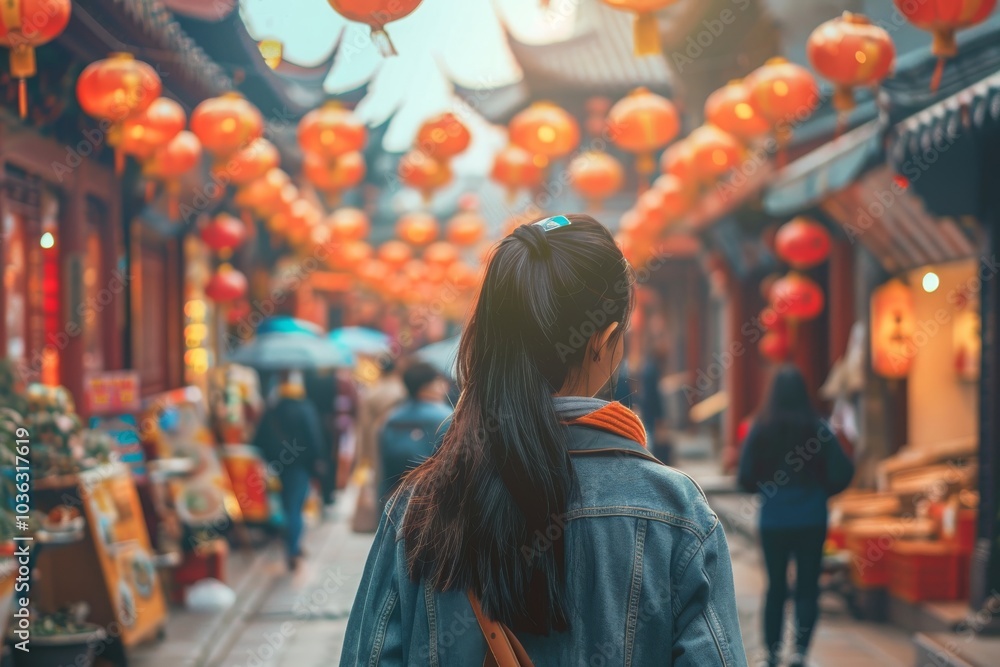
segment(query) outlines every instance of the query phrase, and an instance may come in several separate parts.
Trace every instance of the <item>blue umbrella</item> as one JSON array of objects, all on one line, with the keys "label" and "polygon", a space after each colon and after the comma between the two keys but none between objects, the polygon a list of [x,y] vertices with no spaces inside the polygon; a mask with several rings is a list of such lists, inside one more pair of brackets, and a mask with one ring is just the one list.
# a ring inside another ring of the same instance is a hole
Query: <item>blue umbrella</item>
[{"label": "blue umbrella", "polygon": [[316,336],[321,336],[323,332],[322,328],[317,325],[307,321],[287,316],[274,316],[263,321],[257,328],[257,334],[292,333],[297,333],[310,334]]},{"label": "blue umbrella", "polygon": [[457,375],[456,367],[460,341],[460,336],[456,336],[426,346],[414,353],[415,357],[431,365],[452,379],[456,379]]},{"label": "blue umbrella", "polygon": [[391,342],[389,336],[377,330],[361,327],[343,327],[330,332],[329,338],[335,342],[343,345],[357,354],[374,356],[390,352]]},{"label": "blue umbrella", "polygon": [[234,351],[228,359],[232,362],[262,370],[307,370],[338,367],[351,367],[355,362],[353,353],[345,347],[327,338],[315,336],[310,333],[285,333],[280,332],[259,334],[251,341]]}]

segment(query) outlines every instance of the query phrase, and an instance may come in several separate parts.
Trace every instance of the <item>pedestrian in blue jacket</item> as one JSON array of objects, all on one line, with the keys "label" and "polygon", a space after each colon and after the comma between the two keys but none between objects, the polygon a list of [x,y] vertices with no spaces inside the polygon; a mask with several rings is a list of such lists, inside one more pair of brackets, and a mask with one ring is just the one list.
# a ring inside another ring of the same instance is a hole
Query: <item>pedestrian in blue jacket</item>
[{"label": "pedestrian in blue jacket", "polygon": [[796,614],[795,651],[789,667],[801,667],[804,663],[818,615],[819,583],[827,531],[827,502],[829,497],[842,491],[849,485],[854,473],[854,466],[841,447],[838,438],[813,407],[802,373],[792,365],[785,365],[776,370],[763,405],[754,421],[742,450],[738,480],[744,490],[758,493],[762,500],[759,518],[760,535],[768,578],[764,617],[766,653],[761,662],[771,667],[778,663],[781,650],[785,603],[788,596],[788,570],[790,559],[795,558],[796,574],[794,593]]},{"label": "pedestrian in blue jacket", "polygon": [[738,622],[731,564],[725,535],[703,494],[690,478],[662,464],[645,449],[646,435],[639,417],[619,403],[593,398],[608,385],[622,359],[623,336],[629,321],[635,276],[610,232],[588,215],[550,217],[518,228],[492,252],[477,302],[460,343],[457,375],[463,393],[436,453],[404,478],[386,506],[348,622],[341,666],[598,665],[702,667],[744,667],[746,663]]},{"label": "pedestrian in blue jacket", "polygon": [[385,499],[393,492],[405,473],[415,468],[432,454],[443,433],[444,423],[453,412],[445,402],[450,383],[431,365],[423,362],[415,362],[403,374],[403,382],[409,398],[392,411],[379,432],[379,451],[381,459],[382,482],[380,488],[381,498]]}]

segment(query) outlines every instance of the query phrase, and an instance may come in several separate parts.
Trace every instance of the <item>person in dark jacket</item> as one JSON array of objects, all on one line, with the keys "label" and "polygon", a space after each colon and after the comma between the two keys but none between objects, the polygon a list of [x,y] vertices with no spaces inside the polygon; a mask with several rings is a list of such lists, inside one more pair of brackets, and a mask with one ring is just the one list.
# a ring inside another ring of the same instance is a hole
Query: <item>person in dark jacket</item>
[{"label": "person in dark jacket", "polygon": [[435,454],[405,476],[386,505],[347,624],[341,667],[424,665],[464,667],[487,664],[584,665],[669,665],[673,667],[746,667],[739,627],[730,558],[724,531],[695,482],[658,461],[645,449],[645,433],[639,417],[619,403],[594,398],[609,384],[620,362],[631,309],[634,274],[609,230],[587,215],[556,216],[519,227],[492,251],[478,298],[461,340],[457,366],[462,395]]},{"label": "person in dark jacket", "polygon": [[761,662],[769,666],[777,665],[780,656],[785,604],[788,594],[787,570],[791,559],[796,563],[795,600],[796,617],[795,650],[790,667],[803,666],[818,615],[819,580],[827,531],[827,499],[847,488],[854,474],[854,465],[844,453],[831,427],[822,420],[811,404],[803,376],[793,365],[784,365],[775,371],[765,402],[754,421],[742,449],[738,475],[739,484],[746,491],[758,493],[762,500],[759,522],[764,558],[769,582],[765,600],[764,633],[767,653]]},{"label": "person in dark jacket", "polygon": [[433,453],[442,432],[443,425],[453,411],[445,402],[449,387],[448,383],[434,367],[426,363],[418,362],[411,365],[403,374],[403,382],[409,398],[391,412],[379,433],[382,479],[380,487],[380,496],[384,501],[395,489],[403,475],[416,467]]},{"label": "person in dark jacket", "polygon": [[319,418],[323,441],[316,469],[321,491],[321,498],[324,506],[333,505],[335,498],[338,458],[339,433],[336,422],[337,380],[331,369],[320,370],[306,375],[306,396],[315,407]]},{"label": "person in dark jacket", "polygon": [[324,441],[319,415],[314,405],[307,399],[300,377],[287,377],[278,389],[277,400],[266,409],[254,438],[254,445],[260,450],[268,464],[268,470],[280,476],[282,507],[286,520],[285,543],[289,569],[293,571],[297,568],[301,554],[300,542],[303,530],[303,510],[317,463],[321,458]]}]

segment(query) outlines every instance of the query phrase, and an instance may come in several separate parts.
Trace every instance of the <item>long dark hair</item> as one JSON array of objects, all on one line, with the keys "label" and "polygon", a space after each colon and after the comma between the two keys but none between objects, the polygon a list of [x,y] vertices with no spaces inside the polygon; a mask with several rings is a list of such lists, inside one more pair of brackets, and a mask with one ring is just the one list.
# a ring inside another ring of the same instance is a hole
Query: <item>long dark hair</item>
[{"label": "long dark hair", "polygon": [[[788,453],[811,438],[820,436],[819,430],[824,423],[811,401],[807,385],[801,371],[792,364],[784,364],[775,370],[763,403],[756,418],[758,425],[765,434],[761,441],[762,450],[759,459],[768,476],[781,467]],[[807,474],[816,474],[818,459],[812,456],[800,472]]]},{"label": "long dark hair", "polygon": [[[588,215],[568,215],[571,224],[545,231],[537,224],[522,225],[500,242],[489,261],[479,297],[460,344],[458,374],[463,390],[444,440],[436,454],[407,478],[404,486],[412,493],[402,526],[410,577],[427,581],[437,590],[471,590],[478,596],[487,615],[517,631],[541,634],[567,629],[563,531],[545,531],[560,522],[575,481],[565,442],[566,435],[553,407],[552,395],[577,377],[586,354],[594,354],[589,338],[615,321],[619,324],[607,346],[613,350],[626,328],[632,303],[633,273],[608,230]],[[547,536],[542,549],[531,549],[537,534]]]}]

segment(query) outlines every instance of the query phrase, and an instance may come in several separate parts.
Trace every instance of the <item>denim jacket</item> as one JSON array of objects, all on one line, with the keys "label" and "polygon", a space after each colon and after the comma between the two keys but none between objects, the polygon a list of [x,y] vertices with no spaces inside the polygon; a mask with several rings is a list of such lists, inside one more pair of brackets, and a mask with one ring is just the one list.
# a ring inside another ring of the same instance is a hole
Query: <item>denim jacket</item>
[{"label": "denim jacket", "polygon": [[[700,488],[685,475],[654,460],[639,443],[585,426],[569,426],[569,444],[579,489],[563,517],[553,522],[552,531],[564,531],[570,630],[545,637],[520,633],[518,637],[536,666],[653,665],[745,667],[746,661],[738,620],[730,557],[724,532]],[[437,592],[421,581],[409,580],[401,529],[408,498],[398,492],[385,508],[346,630],[341,666],[417,665],[470,667],[483,664],[487,646],[464,591]],[[545,549],[551,537],[538,534],[529,549]],[[510,558],[526,557],[512,551]]]}]

